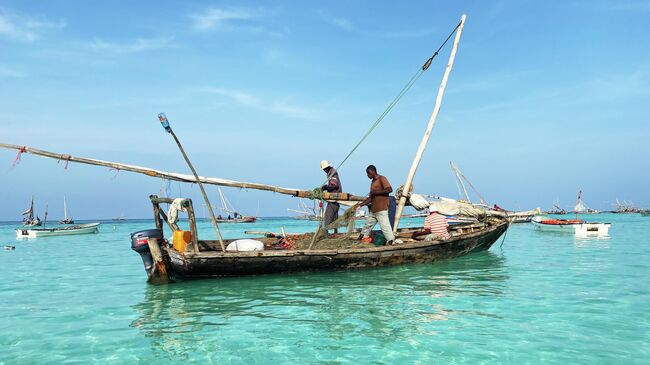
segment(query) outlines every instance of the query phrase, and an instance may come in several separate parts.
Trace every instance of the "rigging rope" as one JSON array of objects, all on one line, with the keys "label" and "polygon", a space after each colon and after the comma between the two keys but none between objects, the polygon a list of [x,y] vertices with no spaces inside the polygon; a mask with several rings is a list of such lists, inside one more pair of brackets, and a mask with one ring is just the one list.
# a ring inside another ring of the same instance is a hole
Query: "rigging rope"
[{"label": "rigging rope", "polygon": [[461,23],[458,23],[456,27],[452,31],[445,40],[432,55],[423,65],[411,78],[379,117],[375,121],[368,130],[337,167],[337,171],[342,166],[357,149],[374,130],[383,120],[394,107],[429,67],[434,59],[456,31]]},{"label": "rigging rope", "polygon": [[[336,168],[337,172],[341,167],[358,148],[391,111],[394,107],[418,80],[424,72],[428,70],[433,60],[439,53],[449,40],[455,33],[462,23],[460,21],[433,54],[425,62],[418,71],[414,74],[391,102],[352,149],[338,165]],[[319,187],[314,190],[314,198],[320,200],[322,205],[324,205],[324,200]],[[319,227],[323,226],[323,216],[321,216]],[[321,193],[317,195],[317,190]],[[325,183],[328,181],[329,177],[325,181]]]}]

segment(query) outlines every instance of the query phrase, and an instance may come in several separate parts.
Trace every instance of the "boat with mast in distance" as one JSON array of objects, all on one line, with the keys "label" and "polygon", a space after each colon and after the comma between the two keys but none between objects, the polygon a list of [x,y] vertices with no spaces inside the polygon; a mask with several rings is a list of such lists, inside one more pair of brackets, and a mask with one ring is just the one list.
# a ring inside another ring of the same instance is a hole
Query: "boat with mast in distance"
[{"label": "boat with mast in distance", "polygon": [[287,211],[297,213],[300,215],[296,216],[292,216],[291,219],[304,220],[317,221],[321,219],[321,214],[322,210],[320,207],[320,202],[313,200],[313,207],[309,207],[304,203],[303,199],[299,199],[300,210],[295,209],[287,208]]},{"label": "boat with mast in distance", "polygon": [[583,203],[582,198],[582,192],[580,189],[577,200],[577,204],[574,207],[572,213],[577,214],[596,214],[600,212],[596,210],[589,208]]},{"label": "boat with mast in distance", "polygon": [[85,223],[87,224],[82,224],[60,227],[56,227],[48,228],[44,227],[38,228],[32,228],[16,229],[16,234],[17,238],[32,238],[52,236],[74,235],[98,233],[99,229],[100,223]]},{"label": "boat with mast in distance", "polygon": [[547,214],[562,215],[567,214],[566,210],[562,208],[561,207],[559,203],[559,198],[553,205],[553,209],[545,213]]},{"label": "boat with mast in distance", "polygon": [[91,223],[68,226],[47,228],[45,226],[47,222],[48,212],[48,207],[46,204],[44,219],[42,223],[42,227],[36,228],[24,228],[15,230],[17,238],[33,238],[51,236],[73,235],[97,233],[99,232],[99,227],[100,223]]},{"label": "boat with mast in distance", "polygon": [[59,221],[59,224],[64,224],[62,225],[70,224],[74,224],[74,219],[73,221],[72,217],[68,217],[67,204],[66,198],[64,195],[64,219]]},{"label": "boat with mast in distance", "polygon": [[221,202],[220,210],[227,214],[226,219],[221,214],[216,217],[216,222],[221,223],[254,223],[258,219],[254,216],[243,216],[235,210],[231,203],[225,196],[220,188],[218,189]]},{"label": "boat with mast in distance", "polygon": [[630,201],[623,200],[623,202],[620,202],[617,197],[615,205],[616,209],[611,213],[636,213],[640,211],[641,210],[637,207]]},{"label": "boat with mast in distance", "polygon": [[26,211],[22,213],[23,218],[22,223],[23,227],[32,227],[41,226],[42,222],[38,216],[34,217],[34,198],[32,195],[30,206]]}]

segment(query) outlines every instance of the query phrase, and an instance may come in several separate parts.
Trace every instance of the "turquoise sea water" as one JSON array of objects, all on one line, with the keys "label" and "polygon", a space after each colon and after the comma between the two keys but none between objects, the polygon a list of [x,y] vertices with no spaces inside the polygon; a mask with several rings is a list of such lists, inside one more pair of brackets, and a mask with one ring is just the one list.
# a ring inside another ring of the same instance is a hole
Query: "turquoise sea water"
[{"label": "turquoise sea water", "polygon": [[[139,255],[130,250],[129,233],[154,226],[150,221],[103,222],[100,234],[20,240],[14,239],[14,224],[0,224],[0,245],[14,245],[16,250],[0,252],[0,364],[146,364],[199,363],[203,364],[354,363],[404,363],[415,364],[444,363],[495,363],[648,364],[650,359],[650,218],[637,215],[600,214],[587,217],[592,220],[613,222],[609,239],[579,239],[567,234],[537,232],[529,225],[514,225],[508,232],[502,248],[499,241],[491,250],[440,263],[342,272],[295,275],[280,275],[192,281],[162,286],[149,286]],[[226,237],[240,236],[247,229],[298,232],[309,229],[314,222],[279,220],[262,220],[258,224],[222,225]],[[209,223],[202,223],[201,232],[211,235]]]}]

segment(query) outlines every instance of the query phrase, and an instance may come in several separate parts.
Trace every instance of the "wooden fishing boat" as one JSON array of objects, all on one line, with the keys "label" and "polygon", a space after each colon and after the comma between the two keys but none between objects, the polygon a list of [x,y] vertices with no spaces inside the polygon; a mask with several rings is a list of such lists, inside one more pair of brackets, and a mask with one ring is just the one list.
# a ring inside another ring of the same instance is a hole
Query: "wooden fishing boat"
[{"label": "wooden fishing boat", "polygon": [[[331,235],[318,241],[318,247],[310,247],[314,233],[299,235],[281,234],[255,239],[263,244],[265,250],[232,252],[223,250],[217,240],[199,240],[192,201],[186,198],[183,205],[188,214],[190,230],[187,235],[190,239],[180,239],[181,235],[175,235],[171,243],[163,237],[163,223],[167,223],[172,231],[177,232],[180,228],[174,223],[170,223],[160,204],[172,204],[173,199],[150,196],[153,206],[156,229],[136,232],[132,236],[132,248],[141,255],[150,281],[154,283],[199,278],[213,278],[235,276],[351,269],[418,263],[428,263],[457,257],[473,252],[489,249],[508,228],[508,220],[492,216],[477,224],[459,225],[450,228],[451,238],[444,240],[421,240],[422,228],[397,230],[397,235],[404,243],[388,246],[375,246],[371,244],[362,244],[353,237],[342,235]],[[322,248],[334,242],[338,248]],[[237,240],[224,240],[227,245]]]},{"label": "wooden fishing boat", "polygon": [[85,224],[80,224],[72,226],[45,228],[15,229],[17,238],[33,238],[51,236],[73,235],[88,234],[98,233],[99,229],[100,223],[89,223]]},{"label": "wooden fishing boat", "polygon": [[577,236],[587,236],[592,235],[603,236],[607,236],[611,224],[609,223],[586,222],[578,219],[571,220],[563,219],[553,219],[541,216],[538,216],[531,220],[536,229],[544,231],[571,233]]}]

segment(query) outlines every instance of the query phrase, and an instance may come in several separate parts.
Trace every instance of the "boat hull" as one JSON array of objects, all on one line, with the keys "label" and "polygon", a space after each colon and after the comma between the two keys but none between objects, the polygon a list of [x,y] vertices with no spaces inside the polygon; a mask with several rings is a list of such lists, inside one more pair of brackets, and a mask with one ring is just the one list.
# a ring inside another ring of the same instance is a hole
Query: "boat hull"
[{"label": "boat hull", "polygon": [[257,219],[256,217],[244,217],[246,218],[226,219],[216,219],[217,224],[218,223],[255,223]]},{"label": "boat hull", "polygon": [[168,247],[163,248],[167,261],[168,271],[173,279],[207,278],[284,273],[354,269],[415,263],[428,263],[453,258],[477,251],[486,250],[507,230],[508,223],[504,222],[498,225],[489,227],[481,231],[453,237],[447,240],[426,242],[422,241],[392,246],[385,246],[356,249],[298,251],[280,250],[228,253],[218,251],[182,254]]},{"label": "boat hull", "polygon": [[82,224],[74,226],[53,228],[22,229],[16,229],[16,234],[17,238],[31,238],[53,236],[75,235],[86,234],[93,234],[99,232],[100,223],[90,223],[88,224]]},{"label": "boat hull", "polygon": [[587,223],[589,222],[566,224],[545,224],[535,220],[532,221],[535,228],[542,231],[554,232],[569,233],[579,236],[588,236],[592,235],[603,236],[607,236],[611,223]]},{"label": "boat hull", "polygon": [[532,221],[533,217],[534,216],[514,216],[512,217],[511,218],[511,223],[528,223]]}]

